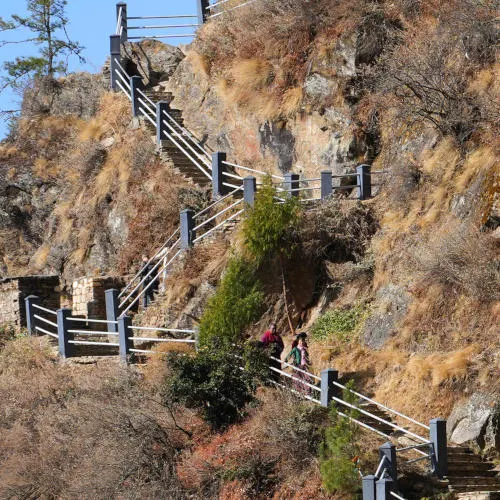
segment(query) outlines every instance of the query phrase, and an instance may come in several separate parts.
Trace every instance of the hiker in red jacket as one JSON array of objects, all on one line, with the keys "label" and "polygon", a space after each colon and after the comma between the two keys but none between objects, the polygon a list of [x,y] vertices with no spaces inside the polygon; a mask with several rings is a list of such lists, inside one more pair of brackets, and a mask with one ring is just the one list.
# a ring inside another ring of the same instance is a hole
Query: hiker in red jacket
[{"label": "hiker in red jacket", "polygon": [[[276,361],[281,359],[281,355],[284,349],[284,344],[281,336],[277,333],[276,324],[272,323],[269,328],[264,334],[261,339],[262,346],[269,349],[271,356],[277,359],[270,359],[270,366],[275,368],[281,370],[282,366],[280,361]],[[273,370],[271,370],[273,379],[277,381],[280,377],[280,374]]]}]

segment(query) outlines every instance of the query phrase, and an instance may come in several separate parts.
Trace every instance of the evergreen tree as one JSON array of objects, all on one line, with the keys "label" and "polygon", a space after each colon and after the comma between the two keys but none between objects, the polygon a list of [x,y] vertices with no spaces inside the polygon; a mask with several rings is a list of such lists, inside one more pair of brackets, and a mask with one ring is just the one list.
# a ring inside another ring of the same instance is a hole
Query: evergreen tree
[{"label": "evergreen tree", "polygon": [[80,44],[71,40],[68,35],[67,30],[68,19],[65,12],[67,0],[27,0],[26,8],[28,13],[26,17],[14,14],[11,20],[0,19],[0,32],[15,30],[23,31],[27,30],[33,35],[19,40],[8,40],[0,41],[0,47],[7,44],[14,44],[33,43],[39,47],[38,55],[17,57],[12,61],[5,62],[3,67],[6,73],[3,79],[3,87],[23,88],[30,79],[44,77],[54,78],[58,73],[64,73],[67,69],[67,60],[70,55],[76,55],[82,63],[84,59],[81,55],[83,48]]}]

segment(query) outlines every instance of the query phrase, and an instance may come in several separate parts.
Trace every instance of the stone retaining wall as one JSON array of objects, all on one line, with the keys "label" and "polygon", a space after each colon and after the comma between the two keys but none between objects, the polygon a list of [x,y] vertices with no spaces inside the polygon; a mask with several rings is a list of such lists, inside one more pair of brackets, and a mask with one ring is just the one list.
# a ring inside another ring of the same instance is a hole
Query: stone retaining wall
[{"label": "stone retaining wall", "polygon": [[113,288],[120,288],[124,286],[123,278],[114,277],[83,277],[74,281],[72,286],[73,298],[72,310],[74,316],[80,316],[91,319],[106,319],[105,296],[105,290]]},{"label": "stone retaining wall", "polygon": [[40,297],[41,305],[55,310],[60,308],[60,282],[58,276],[39,276],[11,277],[0,280],[0,325],[8,324],[13,326],[18,330],[26,326],[26,315],[24,299],[30,295],[36,295]]}]

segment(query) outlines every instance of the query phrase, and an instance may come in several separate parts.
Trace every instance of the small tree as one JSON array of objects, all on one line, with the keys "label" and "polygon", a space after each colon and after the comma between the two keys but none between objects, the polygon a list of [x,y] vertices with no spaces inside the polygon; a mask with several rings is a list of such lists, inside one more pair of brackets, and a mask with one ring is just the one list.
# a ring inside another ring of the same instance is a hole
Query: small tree
[{"label": "small tree", "polygon": [[294,247],[294,234],[298,225],[300,214],[300,206],[296,197],[289,196],[281,203],[277,203],[277,194],[269,176],[264,179],[262,187],[258,190],[253,207],[247,211],[243,224],[243,231],[246,247],[255,260],[260,264],[271,257],[278,257],[280,265],[283,285],[283,295],[290,329],[293,334],[294,330],[289,313],[286,288],[285,269],[284,259],[290,255]]},{"label": "small tree", "polygon": [[231,341],[237,341],[244,328],[259,317],[262,307],[264,296],[262,292],[260,283],[255,279],[255,269],[252,264],[239,257],[234,257],[230,261],[216,293],[211,299],[200,321],[200,344],[205,345],[215,338],[219,338]]},{"label": "small tree", "polygon": [[213,429],[220,430],[237,421],[243,416],[245,406],[254,400],[254,395],[258,385],[263,382],[269,372],[268,361],[263,352],[250,346],[244,348],[230,345],[215,339],[195,356],[186,356],[172,355],[169,360],[171,372],[165,382],[165,401],[183,404],[187,407],[200,410],[203,418],[208,422]]},{"label": "small tree", "polygon": [[80,44],[71,40],[67,33],[68,19],[65,14],[66,0],[27,0],[27,10],[29,15],[25,17],[14,14],[9,22],[0,18],[0,32],[21,29],[26,29],[34,35],[25,39],[10,41],[0,41],[0,46],[12,43],[33,43],[40,47],[38,56],[16,57],[14,61],[4,62],[4,69],[8,75],[3,78],[3,87],[23,88],[26,84],[26,80],[42,77],[52,77],[67,70],[67,57],[75,54],[80,60],[84,61],[81,55],[83,48]]},{"label": "small tree", "polygon": [[[320,471],[325,489],[330,493],[336,491],[348,493],[355,493],[359,488],[359,473],[355,466],[356,460],[359,454],[359,447],[356,442],[360,430],[355,423],[348,418],[340,415],[333,404],[330,410],[332,425],[326,429],[324,441],[320,448]],[[356,396],[349,390],[353,385],[352,381],[347,384],[347,388],[343,393],[343,399],[353,405]],[[352,409],[343,410],[350,418],[357,418],[359,411]]]}]

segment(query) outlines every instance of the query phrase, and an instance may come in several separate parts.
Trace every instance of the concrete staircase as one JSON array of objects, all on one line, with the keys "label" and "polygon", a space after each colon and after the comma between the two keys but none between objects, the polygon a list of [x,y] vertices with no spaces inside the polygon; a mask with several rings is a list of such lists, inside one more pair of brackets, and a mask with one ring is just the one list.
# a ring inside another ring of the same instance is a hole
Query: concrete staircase
[{"label": "concrete staircase", "polygon": [[[210,183],[210,179],[172,142],[165,138],[161,143],[159,149],[159,153],[162,160],[167,161],[169,160],[173,162],[175,171],[188,179],[195,184],[204,187]],[[173,138],[184,147],[191,157],[198,161],[209,174],[210,170],[205,165],[208,157],[204,157],[202,152],[189,135],[175,127],[176,133],[180,134],[184,140],[188,142],[191,146],[192,150],[186,147],[178,137]],[[174,99],[172,93],[161,90],[153,89],[143,92],[155,103],[161,101],[165,101],[169,103]],[[181,110],[170,108],[169,115],[182,127],[184,127],[184,122]],[[149,120],[144,120],[146,127],[154,134],[154,139],[156,142],[156,132],[155,128]],[[204,163],[200,157],[203,157]]]},{"label": "concrete staircase", "polygon": [[474,454],[469,448],[459,447],[448,447],[448,457],[449,471],[446,480],[442,482],[443,486],[447,486],[450,492],[460,494],[460,498],[477,498],[466,495],[470,493],[479,493],[485,498],[500,500],[500,472],[493,462],[487,460],[483,460],[480,456]]}]

